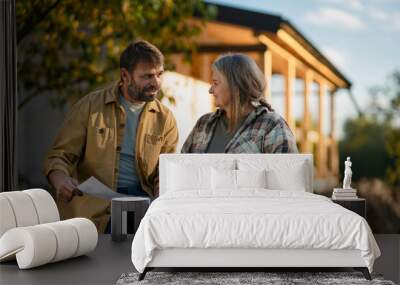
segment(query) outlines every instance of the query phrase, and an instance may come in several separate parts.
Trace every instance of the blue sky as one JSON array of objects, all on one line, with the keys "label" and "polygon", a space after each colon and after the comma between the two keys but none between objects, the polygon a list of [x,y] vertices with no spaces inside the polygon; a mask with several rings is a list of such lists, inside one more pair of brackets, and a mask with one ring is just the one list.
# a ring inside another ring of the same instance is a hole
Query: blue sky
[{"label": "blue sky", "polygon": [[[278,14],[288,20],[327,57],[328,57],[353,84],[352,90],[358,103],[362,109],[367,108],[370,98],[368,94],[368,89],[373,86],[383,84],[388,74],[396,69],[400,69],[400,0],[269,0],[249,0],[245,1],[233,0],[212,0],[215,2],[273,14]],[[342,136],[342,125],[347,117],[353,117],[357,114],[352,105],[347,92],[339,91],[336,98],[337,110],[337,135]]]}]

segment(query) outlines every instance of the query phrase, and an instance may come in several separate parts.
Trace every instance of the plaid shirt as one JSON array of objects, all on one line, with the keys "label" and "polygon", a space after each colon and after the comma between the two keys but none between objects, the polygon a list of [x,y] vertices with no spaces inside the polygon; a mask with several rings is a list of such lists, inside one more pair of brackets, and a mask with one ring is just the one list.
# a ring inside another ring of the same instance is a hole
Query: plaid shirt
[{"label": "plaid shirt", "polygon": [[[298,153],[295,138],[285,120],[279,115],[274,112],[270,112],[265,106],[258,106],[255,110],[251,112],[242,124],[238,129],[233,137],[225,147],[225,153]],[[215,112],[203,115],[197,122],[195,126],[183,145],[181,153],[206,153],[216,127],[218,119],[221,117],[222,112],[220,109]]]}]

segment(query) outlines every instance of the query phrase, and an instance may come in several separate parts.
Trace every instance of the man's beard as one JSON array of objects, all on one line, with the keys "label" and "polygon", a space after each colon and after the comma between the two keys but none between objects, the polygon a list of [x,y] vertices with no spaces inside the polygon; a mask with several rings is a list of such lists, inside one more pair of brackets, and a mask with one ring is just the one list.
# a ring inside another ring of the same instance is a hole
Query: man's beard
[{"label": "man's beard", "polygon": [[128,95],[133,99],[139,101],[146,102],[150,102],[155,100],[157,94],[155,95],[146,95],[146,92],[151,91],[157,89],[153,86],[144,87],[142,90],[140,90],[132,83],[131,82],[128,86]]}]

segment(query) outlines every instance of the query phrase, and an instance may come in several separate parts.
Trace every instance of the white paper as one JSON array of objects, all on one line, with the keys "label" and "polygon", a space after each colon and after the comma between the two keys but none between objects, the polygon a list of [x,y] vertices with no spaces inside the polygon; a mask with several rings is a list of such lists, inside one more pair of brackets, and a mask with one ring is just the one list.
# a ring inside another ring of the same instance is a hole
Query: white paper
[{"label": "white paper", "polygon": [[95,177],[91,176],[91,177],[76,187],[85,194],[87,194],[103,199],[108,200],[112,200],[113,198],[126,197],[131,197],[128,195],[122,194],[114,191],[112,190],[107,186],[102,183],[97,179]]}]

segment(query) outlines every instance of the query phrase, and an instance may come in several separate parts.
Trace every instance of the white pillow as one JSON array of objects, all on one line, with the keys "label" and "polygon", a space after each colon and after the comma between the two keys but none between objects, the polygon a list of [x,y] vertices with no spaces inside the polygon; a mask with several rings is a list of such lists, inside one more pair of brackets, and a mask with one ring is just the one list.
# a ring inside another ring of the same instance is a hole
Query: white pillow
[{"label": "white pillow", "polygon": [[226,169],[220,169],[212,168],[212,189],[215,190],[221,189],[230,190],[236,190],[237,188],[236,170]]},{"label": "white pillow", "polygon": [[237,184],[238,188],[267,188],[267,181],[266,170],[264,169],[262,170],[238,170],[236,171],[237,177]]},{"label": "white pillow", "polygon": [[277,190],[298,191],[306,192],[307,179],[307,175],[305,162],[294,166],[290,172],[285,171],[281,171],[277,169],[273,169],[267,170],[266,174],[267,178],[267,189]]},{"label": "white pillow", "polygon": [[223,189],[226,190],[236,190],[242,188],[267,188],[267,182],[266,171],[264,170],[259,171],[241,170],[218,169],[212,168],[212,186],[213,190]]},{"label": "white pillow", "polygon": [[204,167],[188,166],[181,164],[169,163],[168,165],[169,169],[168,170],[169,176],[167,182],[168,191],[181,191],[190,190],[207,189],[211,189],[211,167]]},{"label": "white pillow", "polygon": [[258,171],[262,168],[266,170],[267,189],[276,190],[303,191],[307,191],[307,187],[313,182],[309,181],[311,175],[307,160],[297,160],[289,159],[288,156],[281,154],[281,157],[278,156],[275,160],[259,159],[238,159],[238,166],[239,170]]}]

